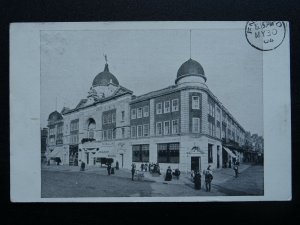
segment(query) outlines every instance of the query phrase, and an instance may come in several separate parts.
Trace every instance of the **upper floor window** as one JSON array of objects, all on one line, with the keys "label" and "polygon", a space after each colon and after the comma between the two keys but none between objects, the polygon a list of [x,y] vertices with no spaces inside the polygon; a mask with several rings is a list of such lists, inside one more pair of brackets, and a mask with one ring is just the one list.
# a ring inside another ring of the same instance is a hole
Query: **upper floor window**
[{"label": "upper floor window", "polygon": [[149,106],[144,106],[143,109],[143,117],[148,117],[149,115]]},{"label": "upper floor window", "polygon": [[50,137],[52,135],[54,135],[54,128],[50,128],[49,133]]},{"label": "upper floor window", "polygon": [[121,120],[124,121],[125,119],[125,111],[122,111],[121,114]]},{"label": "upper floor window", "polygon": [[170,101],[165,101],[164,104],[164,113],[169,113],[170,111]]},{"label": "upper floor window", "polygon": [[178,119],[176,120],[172,120],[172,134],[178,134],[179,132],[179,120]]},{"label": "upper floor window", "polygon": [[156,135],[162,135],[162,123],[161,122],[157,122],[156,125]]},{"label": "upper floor window", "polygon": [[142,128],[143,130],[142,125],[138,125],[137,128],[137,137],[142,137]]},{"label": "upper floor window", "polygon": [[170,121],[164,121],[164,135],[169,135],[170,133]]},{"label": "upper floor window", "polygon": [[143,127],[143,135],[145,136],[149,136],[149,124],[144,124]]},{"label": "upper floor window", "polygon": [[193,117],[192,120],[192,132],[195,133],[199,133],[200,131],[200,118]]},{"label": "upper floor window", "polygon": [[71,121],[70,128],[71,131],[74,131],[79,129],[79,121],[77,120],[73,120],[75,121]]},{"label": "upper floor window", "polygon": [[136,126],[132,126],[131,129],[131,137],[134,138],[136,137]]},{"label": "upper floor window", "polygon": [[157,103],[156,106],[156,114],[162,114],[162,103]]},{"label": "upper floor window", "polygon": [[215,108],[214,104],[210,101],[208,102],[209,106],[209,115],[212,115],[210,116],[215,117]]},{"label": "upper floor window", "polygon": [[131,119],[136,119],[136,109],[131,109]]},{"label": "upper floor window", "polygon": [[112,123],[115,123],[116,121],[116,113],[114,113],[116,112],[112,113]]},{"label": "upper floor window", "polygon": [[137,111],[137,118],[142,118],[142,108],[138,108]]},{"label": "upper floor window", "polygon": [[107,122],[108,124],[112,123],[112,114],[107,114]]},{"label": "upper floor window", "polygon": [[192,109],[200,109],[200,100],[199,96],[192,96]]},{"label": "upper floor window", "polygon": [[112,130],[110,128],[107,132],[107,139],[110,140],[112,139]]},{"label": "upper floor window", "polygon": [[125,128],[123,126],[122,131],[122,138],[125,138]]},{"label": "upper floor window", "polygon": [[179,103],[178,99],[173,99],[172,102],[172,112],[177,111],[178,111],[179,107]]}]

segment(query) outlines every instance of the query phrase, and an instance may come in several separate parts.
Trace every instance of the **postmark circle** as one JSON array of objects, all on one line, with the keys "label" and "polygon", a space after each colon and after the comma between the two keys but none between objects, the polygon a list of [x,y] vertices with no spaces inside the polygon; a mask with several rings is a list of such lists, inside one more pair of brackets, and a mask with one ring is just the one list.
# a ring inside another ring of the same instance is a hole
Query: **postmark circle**
[{"label": "postmark circle", "polygon": [[280,46],[283,41],[285,37],[286,29],[285,25],[283,21],[249,21],[246,23],[245,30],[245,35],[248,42],[251,46],[259,50],[264,51],[268,51],[273,50]]}]

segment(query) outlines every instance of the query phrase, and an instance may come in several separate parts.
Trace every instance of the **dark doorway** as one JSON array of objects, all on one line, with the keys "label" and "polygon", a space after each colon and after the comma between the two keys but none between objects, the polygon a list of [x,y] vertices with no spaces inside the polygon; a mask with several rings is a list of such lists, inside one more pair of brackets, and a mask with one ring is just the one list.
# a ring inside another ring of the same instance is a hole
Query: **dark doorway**
[{"label": "dark doorway", "polygon": [[120,154],[121,156],[121,166],[123,169],[123,164],[124,160],[123,162],[124,158],[123,160],[124,154]]},{"label": "dark doorway", "polygon": [[195,170],[200,171],[200,157],[191,157],[191,170],[197,171]]},{"label": "dark doorway", "polygon": [[217,146],[217,168],[220,168],[220,146]]},{"label": "dark doorway", "polygon": [[86,162],[88,166],[89,164],[89,153],[87,151],[86,156]]}]

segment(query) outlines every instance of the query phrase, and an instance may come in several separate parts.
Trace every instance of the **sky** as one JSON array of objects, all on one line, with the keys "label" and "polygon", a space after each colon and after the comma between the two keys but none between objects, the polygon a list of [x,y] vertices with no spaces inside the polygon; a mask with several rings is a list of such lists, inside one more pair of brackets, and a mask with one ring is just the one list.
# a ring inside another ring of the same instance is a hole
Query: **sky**
[{"label": "sky", "polygon": [[115,75],[121,85],[133,91],[135,95],[139,95],[166,87],[174,84],[179,66],[191,57],[203,66],[207,80],[206,85],[246,130],[263,136],[263,57],[262,52],[250,46],[245,37],[244,29],[206,29],[192,30],[190,43],[190,30],[144,30],[101,30],[73,31],[41,31],[41,127],[46,127],[49,114],[56,110],[60,112],[63,107],[74,108],[82,98],[86,98],[89,90],[96,75],[103,71],[105,63],[104,54],[107,55],[110,72]]}]

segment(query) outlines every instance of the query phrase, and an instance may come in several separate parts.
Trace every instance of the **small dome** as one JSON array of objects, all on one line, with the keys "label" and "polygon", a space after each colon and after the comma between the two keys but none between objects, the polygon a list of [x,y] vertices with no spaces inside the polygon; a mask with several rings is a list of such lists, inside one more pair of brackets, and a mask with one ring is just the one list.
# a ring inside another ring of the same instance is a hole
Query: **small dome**
[{"label": "small dome", "polygon": [[50,114],[48,118],[48,121],[51,122],[55,122],[63,119],[62,115],[58,112],[56,111],[55,111],[51,113]]},{"label": "small dome", "polygon": [[206,82],[206,79],[203,67],[202,68],[201,64],[196,61],[192,59],[189,59],[189,60],[183,63],[180,67],[177,73],[177,78],[175,82],[176,83],[180,78],[188,76],[200,76],[204,78]]},{"label": "small dome", "polygon": [[108,83],[112,83],[116,85],[119,85],[119,83],[115,76],[111,73],[109,71],[108,65],[106,62],[105,66],[104,71],[98,74],[94,79],[92,85],[93,87],[100,86],[106,86],[110,84]]}]

